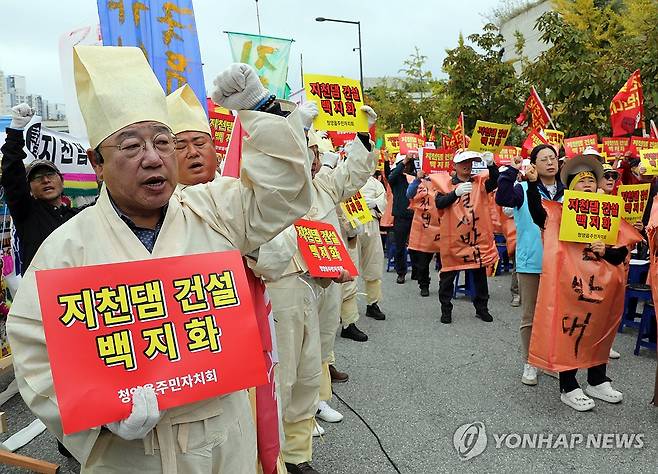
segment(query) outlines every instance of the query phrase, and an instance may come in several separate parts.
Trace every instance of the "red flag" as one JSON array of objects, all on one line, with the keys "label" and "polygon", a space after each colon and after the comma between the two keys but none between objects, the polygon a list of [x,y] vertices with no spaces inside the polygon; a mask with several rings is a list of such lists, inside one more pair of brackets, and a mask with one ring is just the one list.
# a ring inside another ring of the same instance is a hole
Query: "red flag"
[{"label": "red flag", "polygon": [[433,125],[431,129],[430,135],[429,136],[429,140],[427,141],[434,142],[436,141],[436,136],[435,125]]},{"label": "red flag", "polygon": [[466,140],[464,128],[464,117],[463,112],[461,112],[458,119],[457,123],[455,127],[451,132],[452,136],[452,145],[456,148],[466,148],[467,145]]},{"label": "red flag", "polygon": [[544,143],[548,143],[544,136],[540,134],[537,130],[533,130],[527,137],[522,146],[521,155],[524,158],[528,158],[533,148],[538,145]]},{"label": "red flag", "polygon": [[[255,276],[252,270],[245,263],[245,270],[250,286],[250,290],[257,318],[269,380],[268,384],[256,387],[256,423],[258,455],[264,474],[277,474],[277,462],[280,450],[278,412],[274,381],[274,366],[273,321],[270,300],[263,282]],[[248,135],[241,126],[240,119],[236,117],[227,152],[222,175],[238,178],[240,174],[242,139]]]},{"label": "red flag", "polygon": [[[526,101],[523,110],[516,120],[517,124],[520,125],[523,123],[528,121],[527,129],[534,130],[547,128],[551,121],[550,116],[533,85],[529,98]],[[530,120],[528,120],[528,112],[530,115]]]},{"label": "red flag", "polygon": [[643,96],[640,72],[638,68],[629,78],[624,85],[613,99],[610,105],[610,117],[613,137],[631,134],[638,128],[643,121],[644,116],[643,103]]}]

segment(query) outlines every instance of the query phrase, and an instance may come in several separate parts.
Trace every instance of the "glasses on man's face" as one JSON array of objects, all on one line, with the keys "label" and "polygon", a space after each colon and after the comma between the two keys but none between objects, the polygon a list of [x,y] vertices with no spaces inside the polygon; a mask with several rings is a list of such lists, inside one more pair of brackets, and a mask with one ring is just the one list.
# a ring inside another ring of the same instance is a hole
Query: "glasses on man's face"
[{"label": "glasses on man's face", "polygon": [[[117,149],[121,157],[127,159],[139,159],[145,154],[147,143],[143,138],[137,136],[123,139],[118,145],[102,145],[98,148],[112,147]],[[150,141],[156,153],[162,157],[166,157],[170,156],[175,152],[176,146],[176,138],[170,133],[163,132],[155,135]]]},{"label": "glasses on man's face", "polygon": [[607,180],[612,180],[616,181],[619,177],[619,173],[615,171],[604,172],[604,178]]},{"label": "glasses on man's face", "polygon": [[57,174],[56,172],[52,171],[47,171],[49,172],[37,173],[33,174],[30,178],[31,183],[32,182],[41,182],[44,178],[53,179]]}]

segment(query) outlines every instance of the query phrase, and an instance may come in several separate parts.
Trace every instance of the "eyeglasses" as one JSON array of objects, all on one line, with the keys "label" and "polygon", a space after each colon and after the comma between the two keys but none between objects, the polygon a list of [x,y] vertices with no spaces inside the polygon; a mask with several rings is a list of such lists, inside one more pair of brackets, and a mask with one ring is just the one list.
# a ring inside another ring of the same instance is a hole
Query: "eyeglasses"
[{"label": "eyeglasses", "polygon": [[46,172],[33,174],[30,178],[30,182],[41,181],[43,180],[43,178],[53,179],[57,174],[55,171],[48,171]]},{"label": "eyeglasses", "polygon": [[558,160],[559,159],[555,156],[548,156],[546,157],[538,158],[536,161],[543,164],[550,162],[557,162]]},{"label": "eyeglasses", "polygon": [[[98,148],[104,148],[109,147],[116,148],[121,156],[126,159],[140,159],[144,154],[146,150],[146,141],[140,137],[130,137],[124,139],[119,145],[102,145]],[[155,151],[162,157],[170,156],[175,152],[176,146],[176,139],[172,134],[166,133],[158,133],[150,140]]]},{"label": "eyeglasses", "polygon": [[604,175],[603,175],[606,180],[614,180],[616,181],[619,177],[619,173],[615,171],[607,171],[609,172],[605,172]]}]

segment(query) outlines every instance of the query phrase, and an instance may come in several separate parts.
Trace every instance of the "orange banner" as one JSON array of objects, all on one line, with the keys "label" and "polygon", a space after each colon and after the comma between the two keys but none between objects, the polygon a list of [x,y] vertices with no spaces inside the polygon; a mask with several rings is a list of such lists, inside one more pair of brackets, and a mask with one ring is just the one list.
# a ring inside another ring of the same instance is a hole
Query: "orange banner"
[{"label": "orange banner", "polygon": [[440,251],[440,222],[438,209],[436,208],[435,199],[437,191],[432,182],[429,178],[425,178],[420,183],[416,194],[409,204],[409,208],[414,211],[414,215],[410,232],[408,246],[409,249],[430,253],[435,253]]},{"label": "orange banner", "polygon": [[[536,307],[543,309],[535,314],[528,363],[539,368],[559,372],[579,368],[587,368],[608,363],[609,353],[623,312],[625,287],[625,270],[623,265],[612,265],[588,250],[588,244],[558,241],[562,216],[562,204],[545,200],[543,204],[547,212],[546,226],[543,234],[544,248],[543,267]],[[642,236],[629,224],[622,220],[617,245],[622,247],[642,241]]]},{"label": "orange banner", "polygon": [[[446,271],[481,268],[487,268],[488,274],[493,274],[498,260],[498,254],[494,241],[493,230],[489,208],[489,200],[483,184],[488,178],[488,172],[484,172],[473,177],[473,191],[461,197],[454,203],[446,209],[439,210],[441,242],[440,243],[442,263],[442,271]],[[452,192],[456,188],[449,175],[441,173],[429,176],[437,192],[445,194]]]}]

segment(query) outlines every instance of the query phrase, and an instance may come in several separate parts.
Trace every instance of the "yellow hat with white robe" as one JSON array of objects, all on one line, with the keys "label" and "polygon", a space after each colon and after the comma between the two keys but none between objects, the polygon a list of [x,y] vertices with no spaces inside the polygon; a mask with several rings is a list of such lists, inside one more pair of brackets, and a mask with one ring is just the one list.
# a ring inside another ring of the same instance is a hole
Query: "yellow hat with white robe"
[{"label": "yellow hat with white robe", "polygon": [[196,131],[212,135],[208,119],[202,105],[189,85],[187,83],[167,96],[166,99],[170,120],[170,124],[174,134],[190,131]]},{"label": "yellow hat with white robe", "polygon": [[132,47],[87,46],[79,45],[74,48],[74,76],[78,101],[86,126],[91,147],[95,148],[110,135],[131,124],[147,121],[155,121],[169,126],[169,121],[165,94],[141,49]]}]

